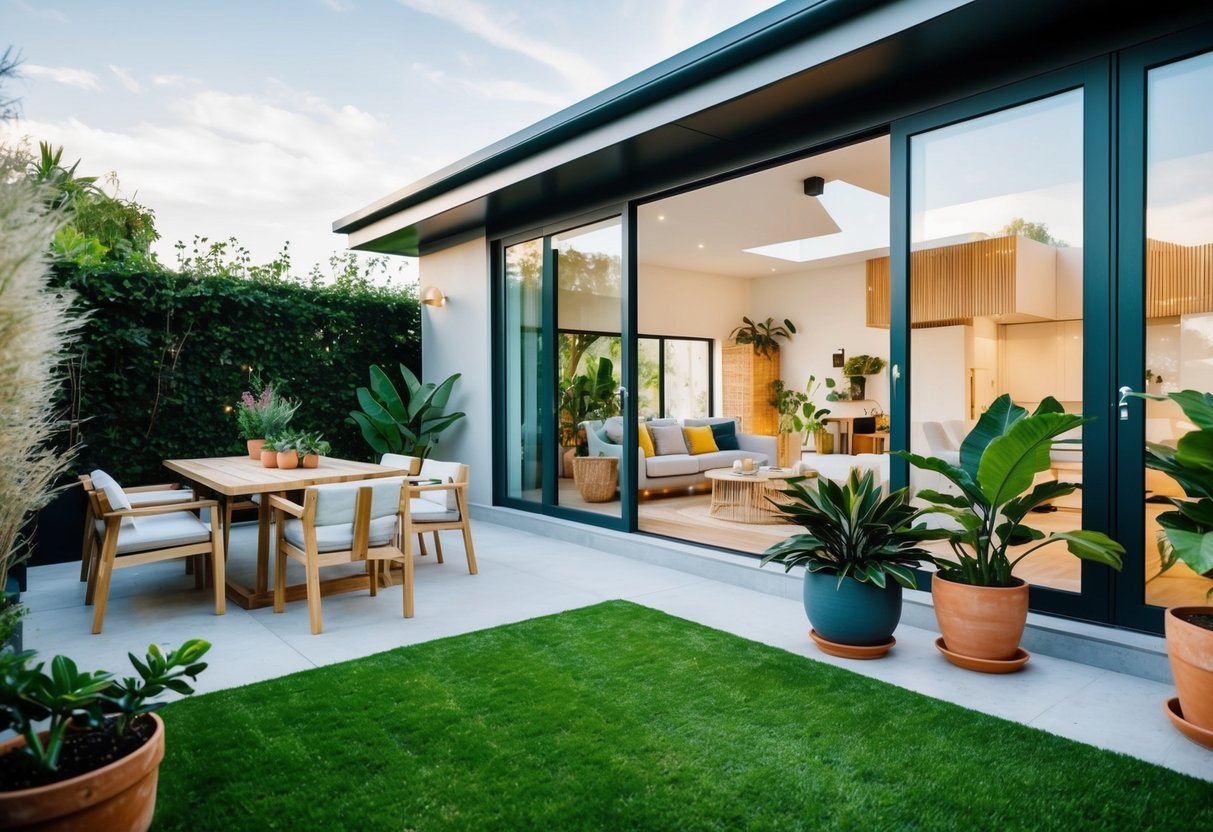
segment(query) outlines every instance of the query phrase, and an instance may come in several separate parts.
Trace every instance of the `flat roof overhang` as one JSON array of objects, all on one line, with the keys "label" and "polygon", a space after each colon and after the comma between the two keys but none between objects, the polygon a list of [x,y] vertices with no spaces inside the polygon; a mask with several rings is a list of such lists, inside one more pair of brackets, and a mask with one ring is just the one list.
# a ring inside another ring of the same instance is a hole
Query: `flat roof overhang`
[{"label": "flat roof overhang", "polygon": [[813,145],[861,136],[893,120],[971,94],[1213,20],[1213,3],[1157,2],[1131,16],[1109,14],[1105,0],[1021,0],[923,0],[891,3],[872,0],[822,0],[783,4],[335,222],[333,231],[348,234],[351,249],[416,256],[479,233],[517,230],[575,212],[587,211],[802,152]]}]

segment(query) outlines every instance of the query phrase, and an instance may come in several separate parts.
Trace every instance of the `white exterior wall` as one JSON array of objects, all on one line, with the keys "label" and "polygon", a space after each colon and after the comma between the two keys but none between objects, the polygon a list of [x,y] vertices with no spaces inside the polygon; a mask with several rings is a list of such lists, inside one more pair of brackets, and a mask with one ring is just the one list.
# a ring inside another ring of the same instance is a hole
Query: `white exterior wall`
[{"label": "white exterior wall", "polygon": [[470,466],[469,500],[474,503],[488,504],[492,502],[491,312],[488,246],[483,236],[419,259],[420,287],[436,286],[445,294],[448,303],[441,307],[421,306],[422,330],[422,381],[438,383],[455,372],[462,373],[447,408],[447,412],[462,411],[468,415],[442,436],[435,456],[440,459],[463,462]]}]

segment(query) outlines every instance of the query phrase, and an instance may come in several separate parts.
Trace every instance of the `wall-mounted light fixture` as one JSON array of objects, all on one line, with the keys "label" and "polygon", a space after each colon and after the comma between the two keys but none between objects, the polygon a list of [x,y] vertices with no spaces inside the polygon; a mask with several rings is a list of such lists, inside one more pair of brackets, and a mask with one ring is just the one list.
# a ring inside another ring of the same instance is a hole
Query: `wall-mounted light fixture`
[{"label": "wall-mounted light fixture", "polygon": [[420,303],[425,305],[442,307],[448,301],[442,291],[437,286],[430,286],[423,289],[420,295]]}]

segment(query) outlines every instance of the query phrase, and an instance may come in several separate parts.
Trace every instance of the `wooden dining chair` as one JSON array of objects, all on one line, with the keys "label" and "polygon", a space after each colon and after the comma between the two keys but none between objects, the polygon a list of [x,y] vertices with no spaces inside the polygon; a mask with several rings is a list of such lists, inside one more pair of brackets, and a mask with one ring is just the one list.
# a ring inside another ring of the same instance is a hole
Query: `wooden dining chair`
[{"label": "wooden dining chair", "polygon": [[[195,496],[192,490],[176,482],[122,489],[132,508],[141,508],[150,506],[171,505],[194,501]],[[81,555],[80,582],[87,581],[97,542],[96,532],[93,527],[96,516],[94,512],[91,494],[97,487],[94,478],[103,481],[113,478],[100,469],[79,476],[79,481],[84,490],[86,503]]]},{"label": "wooden dining chair", "polygon": [[303,564],[306,576],[306,594],[312,635],[322,633],[320,569],[331,565],[365,562],[371,596],[378,595],[378,567],[381,562],[401,561],[403,568],[403,614],[406,619],[414,616],[412,563],[398,547],[398,517],[401,510],[403,480],[398,477],[355,482],[313,486],[304,490],[302,506],[279,495],[269,496],[276,521],[276,556],[274,582],[274,611],[281,614],[285,608],[287,557]]},{"label": "wooden dining chair", "polygon": [[[182,503],[134,508],[121,487],[111,479],[107,482],[93,476],[94,489],[89,493],[94,520],[92,525],[97,541],[91,561],[86,592],[86,603],[94,606],[92,632],[99,635],[103,626],[112,576],[115,570],[175,558],[191,558],[209,553],[210,580],[213,585],[216,616],[225,614],[225,570],[223,540],[218,528],[217,502],[213,500],[194,500]],[[204,586],[203,571],[200,563],[195,570],[196,587]],[[209,525],[202,522],[193,512],[210,509]]]},{"label": "wooden dining chair", "polygon": [[[418,477],[423,463],[422,458],[392,453],[384,453],[379,461],[381,465],[407,469],[409,477]],[[428,551],[424,535],[418,531],[417,536],[419,551],[422,556],[428,556]],[[434,532],[435,547],[440,546],[437,536],[437,532]]]},{"label": "wooden dining chair", "polygon": [[411,562],[412,548],[411,541],[412,535],[432,531],[438,563],[444,562],[438,531],[457,530],[462,532],[469,572],[474,575],[478,572],[472,539],[466,493],[469,480],[469,468],[466,464],[427,459],[422,462],[418,482],[406,482],[401,503],[401,537],[407,562]]}]

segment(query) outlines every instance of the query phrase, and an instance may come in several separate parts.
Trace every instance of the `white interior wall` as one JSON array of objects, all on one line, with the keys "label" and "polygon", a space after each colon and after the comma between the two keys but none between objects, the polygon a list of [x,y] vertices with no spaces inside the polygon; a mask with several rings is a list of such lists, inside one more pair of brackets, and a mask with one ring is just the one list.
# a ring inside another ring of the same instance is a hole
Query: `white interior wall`
[{"label": "white interior wall", "polygon": [[714,338],[713,373],[713,387],[715,395],[713,414],[717,415],[722,393],[722,349],[733,329],[740,324],[742,316],[749,314],[751,299],[751,281],[740,278],[691,272],[641,263],[638,276],[638,330],[639,334]]},{"label": "white interior wall", "polygon": [[[865,264],[859,263],[757,278],[752,281],[751,318],[762,321],[769,317],[781,322],[787,317],[797,326],[797,334],[781,346],[781,376],[790,387],[802,391],[811,374],[819,380],[832,376],[843,387],[847,383],[839,368],[832,367],[832,355],[841,348],[848,356],[866,354],[890,359],[890,330],[867,326]],[[866,378],[866,396],[885,410],[889,409],[888,367],[883,373]],[[823,392],[814,400],[817,405],[826,404]]]},{"label": "white interior wall", "polygon": [[442,435],[435,458],[466,463],[470,466],[469,498],[473,503],[491,504],[492,439],[490,313],[490,286],[486,238],[480,237],[419,259],[419,274],[421,286],[436,286],[447,296],[447,305],[440,307],[422,306],[422,381],[437,383],[457,372],[463,373],[454,390],[446,412],[463,411],[468,415]]},{"label": "white interior wall", "polygon": [[1083,248],[1065,247],[1056,249],[1056,318],[1060,320],[1080,320],[1083,316]]}]

